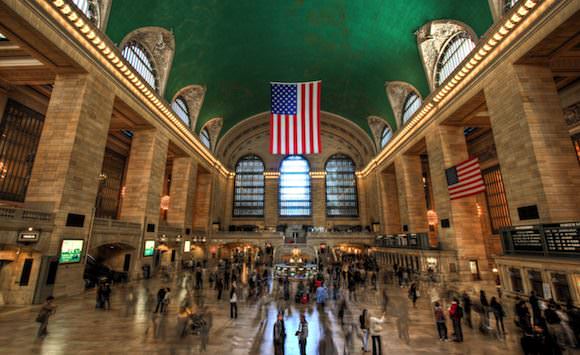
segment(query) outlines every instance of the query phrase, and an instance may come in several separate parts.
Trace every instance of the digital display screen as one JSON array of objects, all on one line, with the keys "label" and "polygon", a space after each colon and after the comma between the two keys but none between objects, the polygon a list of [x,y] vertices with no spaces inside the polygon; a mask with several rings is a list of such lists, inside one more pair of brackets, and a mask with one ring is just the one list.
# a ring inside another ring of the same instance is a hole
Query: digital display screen
[{"label": "digital display screen", "polygon": [[152,256],[154,255],[155,245],[155,241],[153,240],[146,240],[145,242],[144,255],[145,257]]},{"label": "digital display screen", "polygon": [[60,256],[59,259],[59,263],[63,264],[68,263],[80,263],[81,259],[84,240],[72,240],[66,239],[62,241]]},{"label": "digital display screen", "polygon": [[186,253],[191,251],[191,241],[187,240],[184,243],[184,252],[186,252]]}]

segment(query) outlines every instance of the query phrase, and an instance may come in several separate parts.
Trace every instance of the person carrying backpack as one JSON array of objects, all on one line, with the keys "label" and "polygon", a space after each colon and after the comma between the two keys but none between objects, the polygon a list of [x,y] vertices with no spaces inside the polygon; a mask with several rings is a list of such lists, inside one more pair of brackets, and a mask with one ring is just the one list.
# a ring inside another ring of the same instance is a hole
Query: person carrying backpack
[{"label": "person carrying backpack", "polygon": [[462,330],[461,321],[463,317],[463,308],[459,304],[458,298],[454,298],[451,306],[449,310],[449,315],[452,321],[454,333],[453,332],[454,341],[459,342],[463,342],[463,335]]},{"label": "person carrying backpack", "polygon": [[360,328],[362,332],[363,336],[362,337],[362,348],[363,352],[369,352],[369,350],[368,343],[370,334],[369,331],[369,319],[368,310],[364,308],[359,318]]}]

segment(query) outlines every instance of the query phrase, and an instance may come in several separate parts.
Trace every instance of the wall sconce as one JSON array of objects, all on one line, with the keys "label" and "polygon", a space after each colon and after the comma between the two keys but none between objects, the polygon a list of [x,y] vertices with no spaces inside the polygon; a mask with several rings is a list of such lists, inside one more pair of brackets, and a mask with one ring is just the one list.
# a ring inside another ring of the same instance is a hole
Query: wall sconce
[{"label": "wall sconce", "polygon": [[170,200],[170,196],[168,195],[166,195],[161,198],[160,208],[163,210],[167,211],[169,208]]},{"label": "wall sconce", "polygon": [[434,226],[438,224],[438,217],[437,213],[433,210],[429,210],[428,212],[427,210],[427,216],[428,224]]}]

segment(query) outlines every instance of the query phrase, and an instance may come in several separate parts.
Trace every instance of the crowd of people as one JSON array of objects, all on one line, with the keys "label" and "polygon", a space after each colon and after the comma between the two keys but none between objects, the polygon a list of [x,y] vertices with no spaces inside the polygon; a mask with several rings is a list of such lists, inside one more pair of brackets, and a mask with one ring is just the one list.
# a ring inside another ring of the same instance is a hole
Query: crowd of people
[{"label": "crowd of people", "polygon": [[[178,286],[175,295],[169,285],[164,285],[155,293],[145,290],[145,311],[151,316],[144,335],[160,338],[167,336],[165,329],[172,299],[178,299],[176,295],[185,292],[185,296],[176,301],[177,336],[182,338],[191,334],[200,335],[200,350],[205,352],[212,323],[212,314],[204,304],[204,291],[212,289],[218,302],[229,302],[229,316],[233,322],[238,318],[240,302],[256,306],[261,329],[265,324],[267,306],[273,303],[279,312],[272,326],[272,345],[274,354],[284,354],[287,336],[284,322],[292,307],[299,309],[299,322],[295,334],[300,354],[306,354],[309,334],[308,322],[305,310],[317,307],[319,316],[334,314],[343,336],[343,354],[354,353],[355,338],[359,337],[362,351],[378,355],[383,353],[384,324],[390,319],[394,319],[399,339],[409,345],[409,312],[424,312],[416,303],[424,297],[428,299],[435,325],[433,333],[442,341],[464,342],[464,328],[476,331],[504,340],[507,335],[505,318],[509,316],[504,303],[511,301],[500,298],[501,294],[489,298],[483,289],[477,294],[447,289],[442,284],[424,283],[415,270],[396,266],[381,270],[371,254],[343,255],[334,261],[327,259],[318,263],[318,273],[301,278],[273,275],[271,265],[254,260],[235,258],[221,260],[212,268],[201,262],[195,263],[184,272],[164,276],[162,282]],[[545,301],[533,292],[525,299],[516,299],[513,311],[513,319],[518,333],[512,334],[520,339],[521,348],[526,355],[559,355],[578,347],[580,312],[570,302],[564,307],[551,299]],[[53,297],[48,297],[36,319],[39,324],[38,337],[43,339],[48,333],[48,320],[56,311]],[[111,309],[112,285],[104,280],[96,289],[96,309],[107,311]],[[127,316],[134,314],[138,296],[133,286],[125,286],[124,295]],[[379,308],[373,311],[368,308],[368,297],[371,293],[381,301]]]}]

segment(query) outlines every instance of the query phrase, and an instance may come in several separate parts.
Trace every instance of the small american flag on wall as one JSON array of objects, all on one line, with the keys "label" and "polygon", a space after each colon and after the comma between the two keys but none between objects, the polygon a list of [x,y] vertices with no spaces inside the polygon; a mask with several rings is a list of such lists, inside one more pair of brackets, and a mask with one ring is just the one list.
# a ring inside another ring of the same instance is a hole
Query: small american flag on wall
[{"label": "small american flag on wall", "polygon": [[448,188],[451,200],[457,199],[477,194],[485,191],[485,185],[479,163],[478,158],[472,158],[446,170],[446,173]]},{"label": "small american flag on wall", "polygon": [[278,155],[311,154],[317,154],[321,153],[320,112],[321,81],[300,83],[271,83],[270,153]]}]

